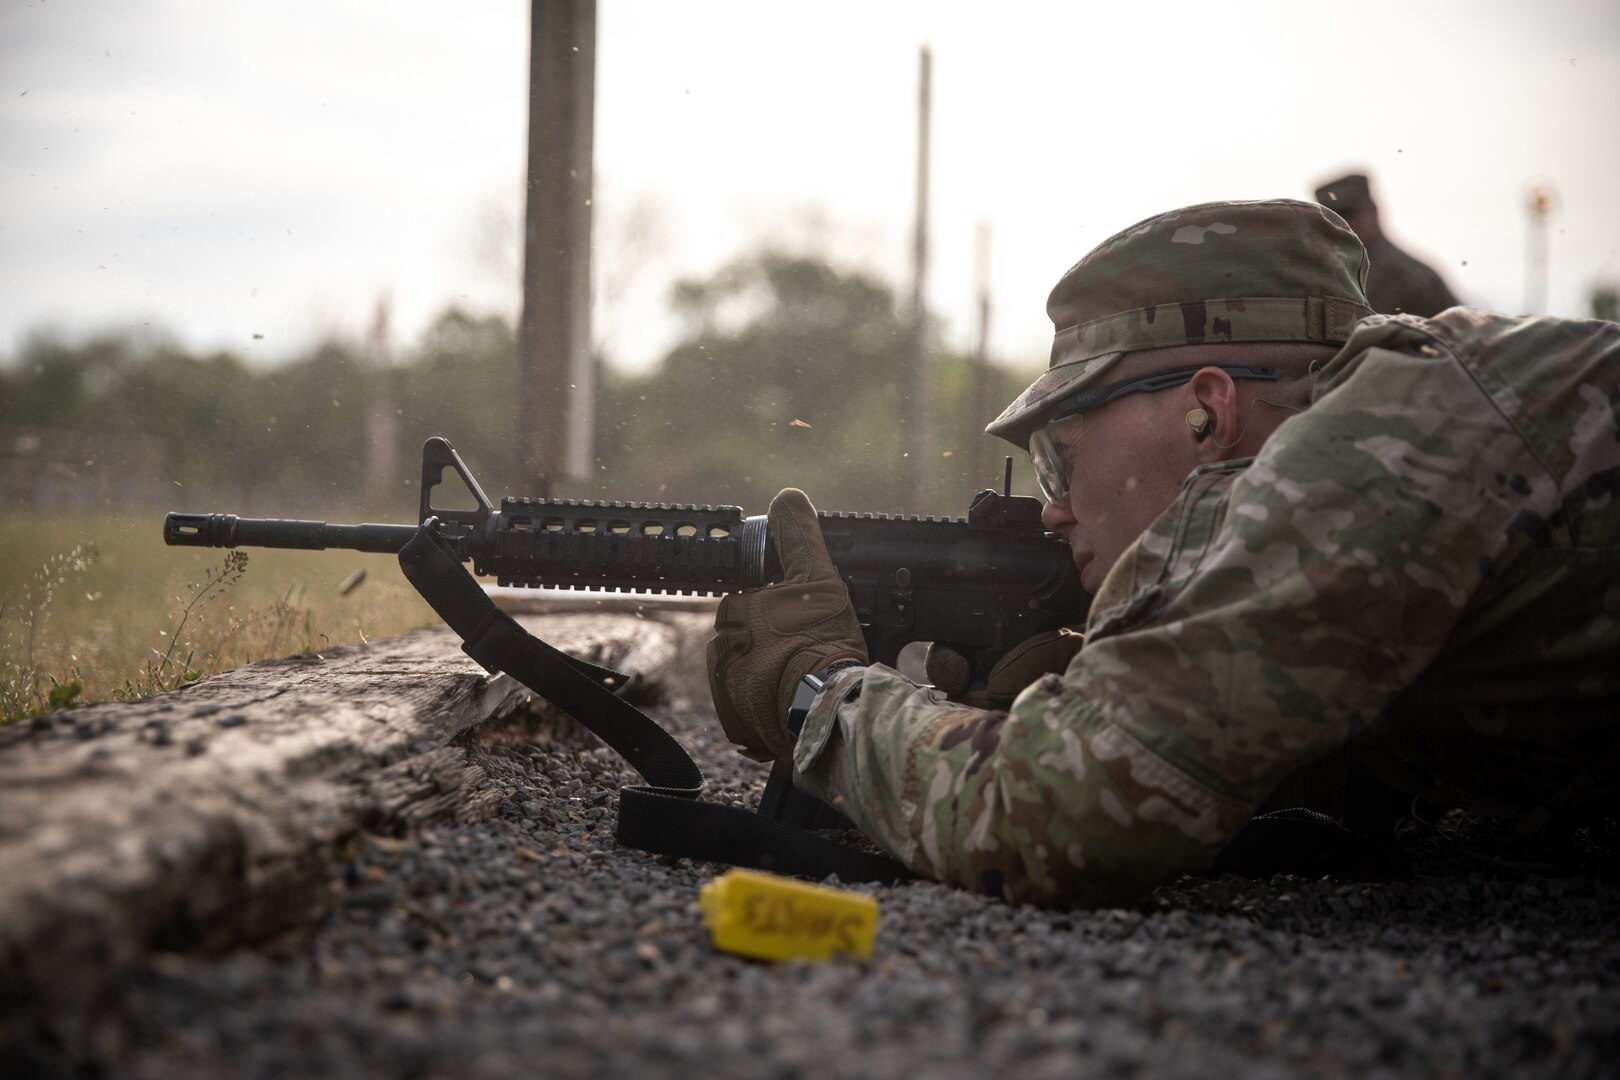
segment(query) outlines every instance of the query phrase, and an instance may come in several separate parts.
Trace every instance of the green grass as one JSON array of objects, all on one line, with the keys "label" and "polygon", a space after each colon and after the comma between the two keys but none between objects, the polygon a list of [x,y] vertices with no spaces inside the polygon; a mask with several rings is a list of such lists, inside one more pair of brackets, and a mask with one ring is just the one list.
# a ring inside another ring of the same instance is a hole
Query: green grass
[{"label": "green grass", "polygon": [[[137,698],[242,664],[372,639],[438,623],[437,618],[403,578],[392,556],[337,550],[316,552],[245,549],[237,551],[165,546],[161,536],[162,514],[112,517],[7,515],[0,519],[0,724],[69,704]],[[353,576],[363,569],[365,580],[353,585]]]}]

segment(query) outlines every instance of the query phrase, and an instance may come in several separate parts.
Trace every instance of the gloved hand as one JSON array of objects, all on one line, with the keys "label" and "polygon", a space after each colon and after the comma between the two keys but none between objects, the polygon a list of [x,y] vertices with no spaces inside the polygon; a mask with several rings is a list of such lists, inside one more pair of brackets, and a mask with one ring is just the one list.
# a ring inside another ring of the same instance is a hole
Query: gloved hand
[{"label": "gloved hand", "polygon": [[784,573],[781,581],[758,589],[728,594],[720,603],[707,652],[711,694],[725,733],[751,756],[791,762],[795,737],[787,726],[787,713],[801,678],[841,659],[868,660],[865,643],[846,589],[827,551],[814,508],[802,491],[786,488],[770,503],[767,521],[768,534]]},{"label": "gloved hand", "polygon": [[985,709],[1006,709],[1023,690],[1042,676],[1051,673],[1061,674],[1085,642],[1083,633],[1067,628],[1060,628],[1032,636],[1008,651],[991,668],[984,687],[966,692],[960,697],[963,704]]}]

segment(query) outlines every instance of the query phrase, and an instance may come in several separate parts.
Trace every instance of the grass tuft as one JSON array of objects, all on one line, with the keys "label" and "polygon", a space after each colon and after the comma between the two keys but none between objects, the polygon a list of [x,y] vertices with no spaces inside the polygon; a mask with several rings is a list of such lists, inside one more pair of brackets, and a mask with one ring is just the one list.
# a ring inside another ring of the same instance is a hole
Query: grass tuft
[{"label": "grass tuft", "polygon": [[[248,552],[166,547],[148,518],[0,518],[0,725],[91,702],[136,699],[172,690],[240,665],[363,641],[437,623],[430,609],[397,574],[360,572],[366,566],[387,571],[387,558],[346,552],[254,551],[250,575]],[[44,545],[71,544],[65,553],[49,554]]]},{"label": "grass tuft", "polygon": [[0,723],[8,723],[72,704],[84,690],[76,670],[70,666],[62,677],[48,670],[39,653],[48,624],[53,600],[59,590],[84,573],[95,561],[99,552],[93,543],[81,543],[66,553],[54,555],[24,583],[17,598],[0,598],[0,646],[5,649],[0,661]]}]

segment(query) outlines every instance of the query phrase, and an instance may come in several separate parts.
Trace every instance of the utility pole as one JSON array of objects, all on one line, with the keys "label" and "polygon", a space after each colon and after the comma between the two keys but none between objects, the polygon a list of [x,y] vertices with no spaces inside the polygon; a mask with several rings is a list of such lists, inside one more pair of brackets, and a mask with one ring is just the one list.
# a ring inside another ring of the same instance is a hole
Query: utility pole
[{"label": "utility pole", "polygon": [[582,478],[590,475],[593,435],[594,372],[590,348],[590,271],[596,0],[531,0],[531,58],[522,314],[519,335],[519,438],[523,446],[522,481],[527,491],[549,497],[558,478]]},{"label": "utility pole", "polygon": [[366,508],[382,512],[398,499],[401,464],[397,454],[399,424],[395,390],[396,373],[392,361],[390,325],[392,304],[384,293],[377,298],[366,350],[374,391],[366,406],[365,485]]},{"label": "utility pole", "polygon": [[[990,400],[989,340],[991,311],[989,263],[990,259],[991,227],[989,223],[982,221],[977,225],[975,251],[975,283],[977,295],[978,329],[974,360],[974,372],[970,419],[976,429],[992,420]],[[990,453],[985,444],[988,438],[978,429],[972,432],[974,451],[968,456],[971,483],[988,483]]]},{"label": "utility pole", "polygon": [[928,244],[928,222],[931,73],[931,50],[925,45],[920,50],[916,215],[913,250],[912,335],[910,361],[904,386],[906,397],[904,408],[909,490],[918,498],[924,498],[929,474],[934,464],[930,426],[926,291]]}]

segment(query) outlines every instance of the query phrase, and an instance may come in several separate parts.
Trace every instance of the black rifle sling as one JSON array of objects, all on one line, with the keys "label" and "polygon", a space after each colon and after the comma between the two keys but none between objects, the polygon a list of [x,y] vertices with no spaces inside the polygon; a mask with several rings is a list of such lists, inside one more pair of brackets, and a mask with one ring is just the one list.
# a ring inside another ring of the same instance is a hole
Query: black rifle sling
[{"label": "black rifle sling", "polygon": [[737,807],[700,801],[704,780],[700,769],[678,742],[652,719],[613,692],[628,681],[621,674],[564,653],[526,631],[511,616],[496,607],[439,532],[425,524],[398,553],[404,576],[463,641],[463,651],[488,671],[509,674],[591,731],[628,761],[647,783],[621,789],[616,836],[620,844],[658,854],[686,857],[815,879],[836,873],[843,881],[897,882],[913,876],[899,863],[887,857],[856,851],[807,830]]}]

